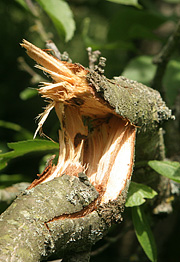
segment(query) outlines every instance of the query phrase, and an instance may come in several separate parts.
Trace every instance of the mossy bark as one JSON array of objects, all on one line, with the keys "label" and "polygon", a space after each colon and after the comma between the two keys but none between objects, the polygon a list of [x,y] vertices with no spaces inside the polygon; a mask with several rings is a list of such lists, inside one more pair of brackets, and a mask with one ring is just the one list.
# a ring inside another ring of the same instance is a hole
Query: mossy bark
[{"label": "mossy bark", "polygon": [[[92,245],[104,236],[113,222],[121,221],[121,216],[124,206],[129,183],[127,183],[126,188],[116,201],[110,202],[103,206],[98,206],[98,210],[90,208],[98,198],[98,193],[82,173],[79,178],[65,175],[31,189],[23,192],[1,216],[0,221],[0,234],[1,261],[35,262],[55,252],[59,252],[61,257],[74,253],[78,254],[76,261],[84,252],[88,253]],[[137,126],[142,132],[143,136],[139,141],[139,148],[137,148],[136,153],[138,160],[142,160],[158,158],[162,147],[161,140],[159,133],[159,124],[165,120],[171,118],[171,112],[165,105],[158,92],[139,83],[121,77],[110,80],[94,71],[89,73],[87,77],[89,84],[93,86],[100,97],[106,101],[108,106],[112,108],[117,115],[128,120],[133,125]],[[86,254],[86,260],[87,262],[90,256]],[[66,261],[72,261],[68,257]],[[85,210],[92,210],[86,213]]]},{"label": "mossy bark", "polygon": [[104,75],[100,75],[94,71],[90,71],[87,77],[90,84],[93,85],[96,90],[99,94],[113,109],[118,115],[130,121],[130,123],[138,127],[143,131],[152,131],[156,128],[163,122],[166,120],[173,118],[171,114],[171,110],[167,107],[165,103],[162,99],[158,91],[132,80],[130,80],[124,77],[116,77],[111,80],[107,79]]},{"label": "mossy bark", "polygon": [[39,261],[44,258],[55,252],[59,252],[60,258],[74,253],[79,256],[84,252],[88,252],[93,244],[103,237],[106,232],[113,221],[121,220],[121,213],[123,210],[126,196],[126,192],[115,202],[88,213],[81,213],[81,211],[89,207],[98,197],[98,193],[95,189],[89,182],[86,176],[81,174],[79,178],[72,176],[64,175],[49,182],[37,186],[20,194],[7,210],[1,215],[0,222],[0,233],[1,261],[6,261],[31,262]]}]

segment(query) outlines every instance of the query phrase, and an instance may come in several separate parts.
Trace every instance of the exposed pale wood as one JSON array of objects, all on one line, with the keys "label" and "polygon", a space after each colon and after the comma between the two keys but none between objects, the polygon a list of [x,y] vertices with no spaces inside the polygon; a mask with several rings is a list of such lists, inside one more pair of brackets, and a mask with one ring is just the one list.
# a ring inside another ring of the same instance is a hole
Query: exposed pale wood
[{"label": "exposed pale wood", "polygon": [[[51,75],[54,83],[43,83],[38,92],[45,98],[49,100],[49,104],[41,115],[38,127],[35,134],[40,131],[51,110],[55,108],[60,124],[59,138],[60,142],[59,157],[57,165],[49,164],[40,176],[39,180],[34,181],[28,190],[24,191],[2,215],[0,219],[0,244],[2,248],[1,258],[3,261],[36,262],[57,250],[62,258],[68,253],[76,253],[77,258],[86,253],[87,262],[89,258],[89,251],[92,245],[104,236],[111,224],[122,220],[122,215],[133,168],[136,130],[146,131],[143,142],[143,146],[149,158],[149,152],[155,154],[158,149],[158,136],[159,125],[164,121],[172,118],[171,113],[157,91],[136,82],[121,77],[110,80],[94,71],[75,64],[60,61],[25,40],[21,45],[27,49],[27,54],[40,64],[37,67]],[[149,142],[153,139],[154,147],[149,150]]]}]

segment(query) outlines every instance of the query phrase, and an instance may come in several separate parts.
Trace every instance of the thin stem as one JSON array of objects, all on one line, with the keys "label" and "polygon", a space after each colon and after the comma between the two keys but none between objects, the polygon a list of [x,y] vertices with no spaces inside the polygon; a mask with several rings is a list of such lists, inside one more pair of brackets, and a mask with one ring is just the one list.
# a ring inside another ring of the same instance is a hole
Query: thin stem
[{"label": "thin stem", "polygon": [[35,17],[39,17],[37,16],[39,15],[37,9],[31,0],[25,0],[25,1],[32,13]]},{"label": "thin stem", "polygon": [[152,84],[152,88],[153,88],[163,93],[163,83],[162,85],[164,75],[169,61],[171,56],[175,50],[175,49],[177,45],[180,40],[180,19],[179,22],[178,22],[175,30],[169,38],[167,42],[158,55],[155,57],[153,62],[157,65],[156,73],[155,74]]},{"label": "thin stem", "polygon": [[45,80],[41,75],[36,73],[26,62],[23,57],[20,57],[18,58],[19,68],[22,70],[26,72],[30,75],[32,76],[31,81],[32,84],[34,84],[45,81]]},{"label": "thin stem", "polygon": [[39,18],[40,14],[39,16],[39,10],[37,6],[30,0],[25,0],[25,1],[29,8],[35,19],[35,23],[37,30],[39,33],[43,41],[46,42],[48,40],[49,40],[51,34],[46,32],[46,31],[41,20]]}]

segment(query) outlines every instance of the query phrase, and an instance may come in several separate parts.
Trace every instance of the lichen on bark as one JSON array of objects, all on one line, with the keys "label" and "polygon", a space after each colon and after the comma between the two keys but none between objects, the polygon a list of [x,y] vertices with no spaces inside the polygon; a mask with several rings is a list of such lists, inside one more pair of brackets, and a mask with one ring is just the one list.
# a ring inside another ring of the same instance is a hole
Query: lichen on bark
[{"label": "lichen on bark", "polygon": [[[102,223],[98,215],[91,215],[91,219],[82,218],[87,216],[80,212],[83,210],[98,198],[98,193],[90,183],[76,177],[71,177],[64,175],[47,183],[41,184],[29,190],[22,192],[9,208],[0,216],[0,230],[1,234],[0,238],[1,254],[2,261],[16,261],[20,262],[31,261],[39,261],[41,257],[45,257],[52,253],[56,250],[56,246],[60,247],[59,252],[63,254],[66,250],[77,249],[76,239],[77,235],[81,242],[88,243],[87,238],[87,233],[89,234],[89,245],[97,241],[100,237],[98,231],[98,227]],[[77,229],[81,224],[81,230],[76,233]],[[94,227],[91,234],[90,231],[90,227]],[[83,237],[83,230],[84,230],[86,237]],[[93,224],[95,222],[94,217],[96,217],[97,223]],[[73,232],[76,232],[74,236],[73,239]],[[95,235],[91,239],[91,235]],[[77,215],[79,211],[79,218]]]},{"label": "lichen on bark", "polygon": [[166,120],[170,119],[174,119],[171,110],[167,107],[165,103],[162,99],[159,92],[136,81],[130,80],[122,76],[116,77],[110,80],[105,77],[104,75],[100,75],[94,71],[90,71],[87,77],[89,83],[93,85],[98,93],[114,110],[118,115],[125,119],[129,119],[130,123],[138,127],[143,131],[150,131],[156,128]]},{"label": "lichen on bark", "polygon": [[60,148],[57,165],[50,163],[45,169],[39,179],[35,180],[27,190],[23,192],[3,214],[0,219],[0,229],[3,233],[0,237],[0,242],[3,251],[1,257],[6,261],[38,261],[54,252],[59,252],[61,257],[75,253],[89,252],[93,244],[105,235],[112,223],[116,223],[121,221],[131,176],[133,170],[136,130],[142,130],[145,135],[140,142],[147,151],[147,159],[149,155],[149,137],[151,137],[154,146],[150,152],[155,154],[159,147],[159,125],[165,120],[172,119],[171,112],[166,106],[160,95],[157,91],[136,82],[120,76],[110,80],[95,70],[87,69],[80,65],[61,61],[25,40],[21,45],[27,49],[27,54],[38,63],[37,67],[50,75],[54,83],[44,82],[38,92],[50,102],[41,116],[36,133],[40,131],[50,111],[54,108],[60,122],[59,141]]}]

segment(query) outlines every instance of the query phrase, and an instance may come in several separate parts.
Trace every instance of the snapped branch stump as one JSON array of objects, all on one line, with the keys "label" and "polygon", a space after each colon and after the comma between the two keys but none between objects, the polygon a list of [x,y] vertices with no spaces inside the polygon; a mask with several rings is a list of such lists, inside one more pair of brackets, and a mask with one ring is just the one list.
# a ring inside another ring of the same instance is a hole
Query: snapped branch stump
[{"label": "snapped branch stump", "polygon": [[[39,261],[55,252],[66,261],[89,261],[89,254],[92,245],[104,236],[112,224],[122,220],[122,214],[133,169],[136,133],[140,133],[143,138],[143,146],[147,153],[147,158],[159,149],[159,127],[164,121],[172,118],[171,112],[166,106],[158,92],[137,82],[121,77],[116,77],[110,81],[103,74],[102,63],[94,69],[85,68],[81,65],[60,60],[33,45],[24,39],[21,45],[27,50],[27,54],[38,63],[36,67],[42,70],[51,77],[52,81],[42,83],[39,92],[48,103],[44,111],[39,117],[39,121],[35,136],[38,132],[42,133],[42,127],[50,112],[54,108],[60,123],[59,138],[59,158],[55,165],[51,161],[40,176],[23,192],[17,198],[1,216],[0,221],[0,231],[1,261],[33,262]],[[154,143],[151,148],[149,142]]]}]

